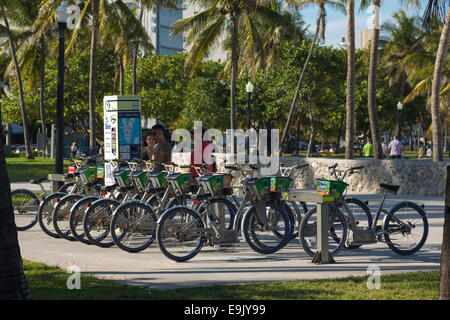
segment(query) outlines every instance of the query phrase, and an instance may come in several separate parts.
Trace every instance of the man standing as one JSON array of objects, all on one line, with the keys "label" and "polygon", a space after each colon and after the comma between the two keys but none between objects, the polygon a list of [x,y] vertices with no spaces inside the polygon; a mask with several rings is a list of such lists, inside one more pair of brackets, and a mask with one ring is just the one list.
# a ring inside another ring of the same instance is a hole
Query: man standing
[{"label": "man standing", "polygon": [[391,141],[388,147],[388,150],[390,158],[397,159],[401,159],[401,154],[402,154],[404,150],[404,146],[402,144],[398,139],[398,136],[395,136],[393,141]]},{"label": "man standing", "polygon": [[367,138],[366,143],[363,148],[364,155],[366,158],[371,157],[373,157],[373,145],[370,138]]},{"label": "man standing", "polygon": [[[153,154],[153,160],[162,163],[167,164],[171,163],[171,159],[172,145],[165,139],[164,134],[164,128],[161,124],[156,124],[151,129],[156,143]],[[157,166],[156,170],[162,170],[165,168],[162,166]]]}]

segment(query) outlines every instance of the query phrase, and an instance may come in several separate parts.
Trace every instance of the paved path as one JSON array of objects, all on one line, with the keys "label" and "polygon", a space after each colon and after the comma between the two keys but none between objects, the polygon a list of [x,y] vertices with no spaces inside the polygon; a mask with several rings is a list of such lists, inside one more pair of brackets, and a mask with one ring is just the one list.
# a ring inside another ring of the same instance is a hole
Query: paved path
[{"label": "paved path", "polygon": [[[78,266],[82,272],[92,274],[98,277],[125,281],[130,284],[141,285],[160,289],[219,284],[231,284],[268,281],[331,278],[350,276],[366,276],[368,266],[377,265],[383,274],[423,270],[439,270],[440,254],[443,232],[443,198],[436,198],[398,195],[391,197],[386,206],[387,207],[396,200],[408,199],[425,204],[430,224],[430,233],[424,248],[413,256],[403,257],[395,254],[383,243],[369,245],[353,250],[344,250],[335,257],[336,264],[315,265],[311,263],[311,258],[305,254],[297,239],[290,242],[285,248],[274,254],[265,256],[252,251],[245,242],[234,248],[205,248],[195,257],[188,262],[177,263],[166,258],[160,251],[156,244],[140,253],[134,254],[123,251],[115,246],[106,249],[67,240],[50,238],[41,231],[38,225],[27,231],[19,232],[19,241],[23,258],[66,268],[72,265]],[[358,194],[359,198],[370,201],[371,210],[376,210],[378,195]]]}]

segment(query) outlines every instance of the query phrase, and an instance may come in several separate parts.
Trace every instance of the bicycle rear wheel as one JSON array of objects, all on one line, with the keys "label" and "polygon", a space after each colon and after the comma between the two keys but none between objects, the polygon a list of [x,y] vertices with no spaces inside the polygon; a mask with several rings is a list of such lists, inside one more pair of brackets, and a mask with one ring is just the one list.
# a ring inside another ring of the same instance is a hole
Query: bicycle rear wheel
[{"label": "bicycle rear wheel", "polygon": [[37,216],[40,202],[39,198],[36,194],[29,190],[25,189],[16,189],[11,192],[11,198],[14,210],[14,218],[17,230],[20,231],[24,231],[29,229],[33,227],[38,221]]},{"label": "bicycle rear wheel", "polygon": [[[309,256],[313,257],[318,250],[317,246],[318,242],[317,235],[317,208],[312,208],[302,219],[299,230],[299,237],[302,247]],[[348,230],[346,219],[339,209],[334,215],[334,217],[329,219],[328,244],[329,252],[331,256],[335,255],[343,248],[347,238],[347,228]]]},{"label": "bicycle rear wheel", "polygon": [[156,230],[158,244],[163,254],[170,259],[179,262],[186,261],[197,255],[207,240],[205,226],[200,215],[189,207],[181,206],[176,206],[163,213],[158,222],[157,231]]},{"label": "bicycle rear wheel", "polygon": [[151,207],[144,202],[139,200],[132,201],[129,201],[117,207],[113,214],[110,227],[111,235],[114,242],[117,246],[123,250],[133,253],[139,252],[149,247],[153,242],[156,237],[157,218]]},{"label": "bicycle rear wheel", "polygon": [[292,222],[285,210],[271,202],[265,204],[265,216],[266,217],[259,217],[255,207],[251,207],[245,214],[242,221],[242,230],[244,238],[252,249],[257,252],[263,254],[270,254],[279,250],[285,246],[289,240],[292,234]]},{"label": "bicycle rear wheel", "polygon": [[402,202],[392,208],[392,209],[383,221],[383,228],[385,240],[390,249],[400,255],[410,255],[420,250],[426,241],[429,229],[427,217],[423,208],[412,202]]}]

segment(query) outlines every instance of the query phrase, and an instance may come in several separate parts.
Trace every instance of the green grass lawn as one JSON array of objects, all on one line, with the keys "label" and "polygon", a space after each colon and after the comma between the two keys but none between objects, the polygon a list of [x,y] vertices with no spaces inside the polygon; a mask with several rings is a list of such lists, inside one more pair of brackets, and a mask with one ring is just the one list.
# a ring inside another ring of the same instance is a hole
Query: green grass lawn
[{"label": "green grass lawn", "polygon": [[[6,162],[8,174],[10,181],[13,182],[29,181],[30,179],[34,179],[42,177],[47,177],[48,174],[54,173],[55,169],[55,159],[47,159],[37,158],[32,160],[24,158],[6,158]],[[70,161],[64,161],[64,172],[67,173],[67,167]]]},{"label": "green grass lawn", "polygon": [[162,300],[316,300],[438,300],[439,282],[439,271],[409,273],[393,275],[385,275],[381,277],[381,288],[371,290],[367,288],[367,277],[349,277],[340,279],[304,281],[274,282],[241,285],[219,286],[164,290],[150,290],[146,288],[126,285],[112,280],[102,280],[89,275],[81,274],[81,288],[70,290],[65,285],[70,275],[63,270],[56,267],[24,260],[24,271],[34,299],[39,300],[58,299],[78,299],[101,300],[130,299],[135,300],[147,299]]}]

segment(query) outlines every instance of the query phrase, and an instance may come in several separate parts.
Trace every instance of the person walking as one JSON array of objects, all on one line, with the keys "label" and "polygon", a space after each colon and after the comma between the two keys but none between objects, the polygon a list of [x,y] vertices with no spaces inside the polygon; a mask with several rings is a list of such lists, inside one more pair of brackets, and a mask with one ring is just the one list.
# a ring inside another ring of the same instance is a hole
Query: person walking
[{"label": "person walking", "polygon": [[364,155],[366,158],[373,157],[373,145],[370,138],[367,138],[366,143],[363,148],[363,151]]},{"label": "person walking", "polygon": [[432,149],[428,143],[426,146],[426,156],[427,158],[431,158],[432,156]]},{"label": "person walking", "polygon": [[404,147],[402,143],[398,140],[398,136],[395,136],[393,140],[389,143],[388,149],[389,157],[395,159],[401,159],[401,154],[403,153],[404,149]]},{"label": "person walking", "polygon": [[76,154],[78,150],[78,147],[76,145],[76,141],[73,141],[70,148],[71,153],[72,157],[72,159],[75,158]]},{"label": "person walking", "polygon": [[383,138],[382,137],[381,142],[383,155],[386,159],[387,153],[387,146],[385,142],[385,139]]},{"label": "person walking", "polygon": [[419,159],[423,159],[425,155],[425,150],[423,145],[421,143],[419,146],[418,153],[418,157]]}]

